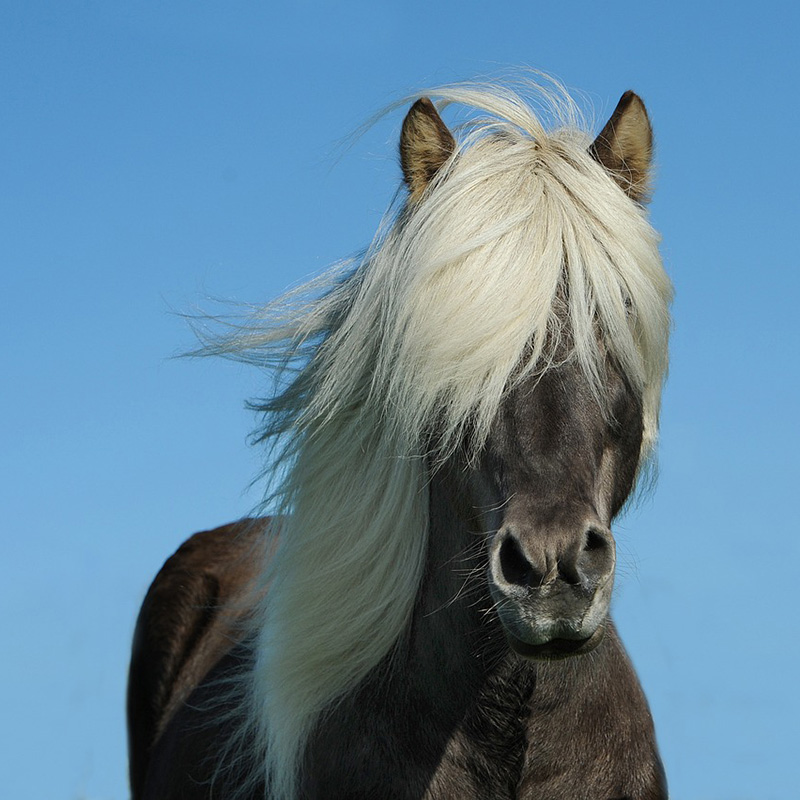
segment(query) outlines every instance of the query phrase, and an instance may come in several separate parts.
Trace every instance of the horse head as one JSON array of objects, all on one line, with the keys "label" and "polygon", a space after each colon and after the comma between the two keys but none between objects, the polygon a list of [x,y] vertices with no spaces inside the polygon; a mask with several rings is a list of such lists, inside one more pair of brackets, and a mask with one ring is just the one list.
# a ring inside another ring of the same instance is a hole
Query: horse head
[{"label": "horse head", "polygon": [[[576,356],[567,299],[568,281],[563,281],[557,292],[555,317],[558,331],[541,350],[539,365],[508,389],[476,456],[463,465],[480,528],[486,534],[488,563],[485,573],[493,607],[511,648],[523,657],[553,659],[591,651],[603,638],[614,581],[616,550],[611,524],[633,489],[643,453],[644,419],[642,394],[610,352],[605,351],[601,324],[592,334],[603,357],[598,376],[591,377]],[[653,137],[644,104],[634,93],[625,93],[606,126],[587,151],[634,203],[642,204],[647,196]],[[399,150],[411,208],[423,202],[431,184],[457,156],[455,140],[430,101],[423,97],[412,106],[404,123]]]}]

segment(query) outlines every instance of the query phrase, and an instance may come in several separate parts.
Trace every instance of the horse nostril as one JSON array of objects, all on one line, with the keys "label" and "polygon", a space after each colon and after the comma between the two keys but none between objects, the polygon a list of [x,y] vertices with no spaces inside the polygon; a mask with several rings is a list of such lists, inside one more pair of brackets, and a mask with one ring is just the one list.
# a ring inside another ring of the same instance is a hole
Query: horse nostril
[{"label": "horse nostril", "polygon": [[579,527],[570,538],[565,535],[562,542],[551,543],[550,549],[546,550],[539,544],[526,542],[511,528],[505,529],[501,534],[493,560],[493,571],[498,583],[507,589],[514,587],[529,590],[537,590],[553,585],[583,586],[588,592],[612,575],[615,561],[613,540],[609,531],[593,526],[582,531]]},{"label": "horse nostril", "polygon": [[606,539],[601,533],[594,529],[589,529],[586,535],[586,540],[583,548],[585,552],[591,552],[604,549],[609,545]]},{"label": "horse nostril", "polygon": [[526,557],[515,537],[509,534],[503,539],[499,552],[499,562],[501,575],[507,583],[526,588],[542,585],[543,574],[536,570]]},{"label": "horse nostril", "polygon": [[583,548],[578,558],[577,565],[579,572],[592,583],[600,581],[613,572],[615,560],[614,547],[610,532],[592,527],[586,531]]}]

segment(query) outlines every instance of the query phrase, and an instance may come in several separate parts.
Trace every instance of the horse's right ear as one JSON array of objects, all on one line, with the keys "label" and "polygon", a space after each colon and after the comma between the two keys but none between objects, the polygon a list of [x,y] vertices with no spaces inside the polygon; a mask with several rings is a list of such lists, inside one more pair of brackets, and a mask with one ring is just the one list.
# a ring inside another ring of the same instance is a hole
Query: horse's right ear
[{"label": "horse's right ear", "polygon": [[436,173],[452,155],[456,145],[455,139],[439,115],[430,99],[424,97],[417,100],[412,106],[403,123],[400,141],[400,158],[404,179],[408,187],[411,201],[415,202],[420,199],[424,191]]}]

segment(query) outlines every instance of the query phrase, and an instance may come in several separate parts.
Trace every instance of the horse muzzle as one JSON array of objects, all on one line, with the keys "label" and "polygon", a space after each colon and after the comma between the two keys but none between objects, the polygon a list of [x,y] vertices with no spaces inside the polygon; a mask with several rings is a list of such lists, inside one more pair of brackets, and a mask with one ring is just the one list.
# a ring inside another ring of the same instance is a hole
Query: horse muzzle
[{"label": "horse muzzle", "polygon": [[615,566],[615,546],[610,530],[593,523],[574,536],[560,535],[544,537],[511,525],[505,525],[496,535],[490,549],[489,584],[499,619],[512,649],[521,656],[533,659],[558,659],[589,652],[602,640],[611,599]]}]

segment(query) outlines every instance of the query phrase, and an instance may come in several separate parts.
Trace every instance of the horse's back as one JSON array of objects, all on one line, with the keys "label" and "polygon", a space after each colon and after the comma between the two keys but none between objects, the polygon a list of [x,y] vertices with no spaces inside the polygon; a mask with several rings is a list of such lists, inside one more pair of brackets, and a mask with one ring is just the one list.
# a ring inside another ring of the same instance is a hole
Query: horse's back
[{"label": "horse's back", "polygon": [[154,747],[164,735],[172,719],[181,712],[188,697],[222,663],[227,662],[243,635],[243,623],[250,609],[254,581],[263,565],[264,532],[268,520],[243,520],[239,522],[193,535],[166,561],[153,582],[143,602],[135,629],[129,677],[127,702],[131,788],[134,800],[145,797]]}]

